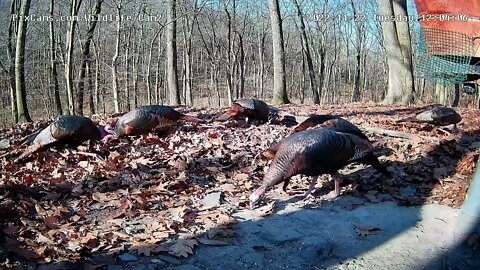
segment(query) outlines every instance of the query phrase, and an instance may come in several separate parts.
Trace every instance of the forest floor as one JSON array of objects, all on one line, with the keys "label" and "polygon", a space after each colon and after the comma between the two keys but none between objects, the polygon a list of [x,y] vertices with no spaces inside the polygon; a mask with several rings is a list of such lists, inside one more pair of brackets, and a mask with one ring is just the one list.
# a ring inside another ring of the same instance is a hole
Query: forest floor
[{"label": "forest floor", "polygon": [[[107,145],[96,145],[102,159],[56,150],[33,156],[23,164],[10,162],[26,147],[22,144],[27,135],[48,124],[42,121],[1,130],[0,134],[0,230],[1,234],[0,261],[3,267],[50,269],[94,269],[98,268],[119,269],[295,269],[420,269],[424,267],[449,267],[443,269],[468,269],[477,263],[469,253],[450,259],[455,224],[480,153],[480,111],[458,108],[463,118],[457,132],[451,133],[407,119],[428,107],[424,106],[403,107],[372,104],[347,104],[343,105],[290,105],[279,108],[284,112],[298,116],[313,114],[339,114],[365,130],[378,150],[376,154],[394,176],[386,177],[363,165],[351,165],[340,171],[344,179],[341,197],[331,203],[320,198],[334,187],[327,177],[317,183],[316,200],[304,202],[299,195],[306,191],[308,184],[304,177],[294,177],[286,195],[279,187],[271,191],[261,205],[252,211],[248,206],[248,196],[259,184],[270,162],[259,158],[258,154],[288,134],[293,128],[277,124],[250,126],[239,120],[223,123],[209,122],[225,110],[180,108],[183,112],[208,120],[207,124],[196,126],[185,124],[166,136],[153,135],[114,141]],[[409,133],[408,139],[382,134],[387,130]],[[102,125],[111,120],[108,116],[95,116]]]}]

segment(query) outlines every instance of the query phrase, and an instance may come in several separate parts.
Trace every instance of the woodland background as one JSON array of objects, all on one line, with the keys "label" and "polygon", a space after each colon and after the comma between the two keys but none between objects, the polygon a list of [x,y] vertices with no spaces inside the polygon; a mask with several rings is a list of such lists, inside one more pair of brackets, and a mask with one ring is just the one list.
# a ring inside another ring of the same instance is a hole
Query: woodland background
[{"label": "woodland background", "polygon": [[[280,12],[285,71],[282,75],[285,81],[282,98],[271,102],[277,104],[291,102],[333,104],[352,102],[381,102],[388,94],[390,85],[388,61],[385,35],[388,31],[375,16],[380,13],[398,14],[395,3],[400,3],[403,14],[416,15],[412,1],[370,0],[324,0],[320,1],[286,0],[253,1],[249,0],[173,0],[164,1],[144,0],[140,1],[122,0],[13,0],[0,1],[0,112],[0,126],[69,113],[85,115],[126,111],[140,105],[150,104],[189,105],[199,107],[227,106],[234,98],[255,97],[271,101],[277,87],[274,82],[274,55],[280,55],[273,49],[272,22],[272,5],[277,4]],[[427,80],[406,76],[414,81],[406,90],[412,97],[398,101],[388,99],[386,103],[436,102],[446,104],[453,98],[453,86],[441,86]],[[418,35],[418,22],[414,20],[402,27],[411,34],[406,41],[414,49]],[[37,19],[27,21],[26,33],[16,16],[26,11]],[[460,106],[477,106],[476,97],[466,95],[461,101]],[[24,86],[16,71],[16,64],[24,65]],[[17,49],[24,34],[24,63],[19,63],[23,51]],[[102,19],[106,16],[135,18],[131,20]],[[393,35],[400,39],[406,35],[399,30]],[[99,22],[85,19],[99,17]],[[415,58],[415,48],[408,61]],[[401,50],[394,47],[392,54]],[[414,69],[406,65],[409,73]],[[49,20],[42,16],[54,18]]]}]

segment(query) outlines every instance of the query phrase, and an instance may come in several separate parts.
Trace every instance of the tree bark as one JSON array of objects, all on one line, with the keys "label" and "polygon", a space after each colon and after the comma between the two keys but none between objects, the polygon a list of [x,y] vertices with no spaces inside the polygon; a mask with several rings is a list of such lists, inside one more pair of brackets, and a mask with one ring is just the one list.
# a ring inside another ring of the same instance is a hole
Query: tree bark
[{"label": "tree bark", "polygon": [[353,89],[352,94],[352,102],[357,102],[361,101],[361,92],[360,88],[361,82],[360,83],[361,78],[360,76],[362,71],[362,67],[361,54],[364,40],[363,39],[364,31],[363,27],[363,23],[357,16],[357,11],[353,0],[351,0],[351,4],[353,12],[355,23],[356,49],[356,67],[354,77]]},{"label": "tree bark", "polygon": [[[65,70],[66,83],[68,103],[68,111],[71,115],[75,114],[73,86],[73,57],[75,30],[76,20],[72,19],[70,23],[67,38],[67,42]],[[82,0],[72,0],[70,8],[70,14],[72,17],[77,16]]]},{"label": "tree bark", "polygon": [[29,14],[31,0],[22,0],[21,2],[19,18],[17,36],[15,59],[15,83],[16,89],[17,113],[19,121],[33,122],[29,114],[26,97],[25,74],[24,65],[25,47],[27,27],[27,22],[26,18]]},{"label": "tree bark", "polygon": [[320,104],[319,93],[318,91],[317,93],[315,74],[309,44],[307,37],[303,15],[299,4],[297,0],[292,0],[296,10],[297,16],[300,22],[300,33],[302,41],[302,47],[305,57],[308,68],[309,82],[309,88],[313,95],[313,100],[314,104]]},{"label": "tree bark", "polygon": [[9,60],[9,67],[8,71],[9,79],[10,101],[11,105],[11,110],[12,118],[14,123],[18,123],[18,114],[16,97],[15,74],[15,53],[13,44],[14,28],[14,24],[13,15],[17,13],[17,9],[15,5],[16,1],[11,1],[10,12],[11,17],[9,21],[8,33],[7,46],[7,53]]},{"label": "tree bark", "polygon": [[[52,19],[49,23],[50,33],[49,32],[50,38],[49,42],[50,48],[50,78],[51,80],[50,85],[52,93],[53,91],[56,108],[57,115],[61,115],[63,114],[61,101],[60,96],[58,79],[57,66],[56,52],[55,45],[55,35],[54,22]],[[50,16],[54,17],[54,0],[50,0]]]},{"label": "tree bark", "polygon": [[89,90],[88,91],[88,99],[89,109],[90,115],[91,115],[95,114],[95,110],[94,97],[93,92],[94,94],[94,86],[92,73],[91,62],[90,60],[89,62],[87,62],[86,70],[87,74]]},{"label": "tree bark", "polygon": [[454,89],[454,98],[451,105],[453,107],[457,107],[459,103],[460,91],[460,86],[457,82],[457,84],[455,84]]},{"label": "tree bark", "polygon": [[240,98],[244,98],[245,93],[245,57],[244,46],[243,37],[244,36],[239,33],[238,35],[239,39],[240,58],[239,59],[239,92]]},{"label": "tree bark", "polygon": [[[389,70],[389,77],[387,94],[383,102],[387,104],[407,104],[411,102],[413,98],[413,94],[414,90],[413,83],[412,61],[409,28],[408,23],[402,22],[385,21],[381,23],[384,40],[384,44],[387,54],[387,62]],[[380,0],[380,11],[381,15],[406,15],[406,0]]]},{"label": "tree bark", "polygon": [[274,76],[273,95],[272,103],[275,105],[285,104],[290,103],[287,95],[286,88],[285,60],[284,42],[283,38],[282,21],[280,13],[279,5],[278,0],[268,0],[269,7],[271,26],[272,31],[273,53]]},{"label": "tree bark", "polygon": [[112,58],[112,65],[111,69],[112,77],[112,82],[113,102],[114,110],[115,114],[120,112],[119,107],[118,83],[117,68],[117,62],[119,54],[120,41],[121,23],[121,13],[122,5],[123,4],[119,3],[116,8],[117,10],[117,15],[118,17],[116,25],[116,33],[115,50],[114,54]]},{"label": "tree bark", "polygon": [[177,65],[177,60],[176,37],[176,0],[168,0],[168,9],[167,20],[166,39],[167,69],[167,77],[169,96],[169,101],[170,105],[180,105],[180,93],[178,88]]},{"label": "tree bark", "polygon": [[99,111],[99,99],[100,95],[99,90],[99,72],[100,74],[99,67],[99,57],[100,57],[98,49],[94,41],[93,43],[93,47],[95,55],[95,73],[94,92],[93,96],[94,100],[94,113],[98,113]]},{"label": "tree bark", "polygon": [[101,11],[101,6],[104,0],[97,0],[93,11],[92,16],[93,20],[90,20],[88,30],[86,34],[85,41],[83,45],[82,52],[82,56],[77,87],[77,96],[76,94],[77,100],[76,102],[77,106],[77,112],[79,115],[83,115],[84,90],[86,70],[87,66],[87,62],[90,62],[90,45],[93,38],[97,22],[98,15]]},{"label": "tree bark", "polygon": [[259,78],[260,94],[260,98],[264,99],[264,72],[265,68],[264,59],[264,51],[265,39],[265,35],[263,32],[263,24],[262,26],[262,32],[258,37],[259,63]]},{"label": "tree bark", "polygon": [[150,79],[151,73],[151,67],[152,57],[154,45],[160,31],[161,30],[156,30],[158,31],[155,31],[154,35],[151,40],[150,43],[148,54],[147,69],[146,75],[147,85],[147,101],[149,105],[152,105],[152,93],[151,88],[152,90],[151,83],[151,77]]}]

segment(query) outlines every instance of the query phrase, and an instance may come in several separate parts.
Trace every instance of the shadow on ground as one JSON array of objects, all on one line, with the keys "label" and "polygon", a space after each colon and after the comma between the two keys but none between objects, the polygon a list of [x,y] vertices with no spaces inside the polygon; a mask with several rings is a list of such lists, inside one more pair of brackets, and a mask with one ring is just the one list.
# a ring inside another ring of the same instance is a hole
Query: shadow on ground
[{"label": "shadow on ground", "polygon": [[[272,198],[279,202],[272,217],[256,219],[250,210],[245,210],[234,215],[238,222],[235,226],[235,235],[230,245],[217,247],[203,245],[195,250],[195,254],[184,260],[180,260],[162,255],[151,257],[134,256],[126,260],[115,256],[111,257],[100,252],[85,255],[85,262],[58,266],[69,269],[93,269],[94,265],[86,263],[89,258],[99,262],[98,258],[106,255],[105,266],[100,267],[111,269],[170,269],[183,270],[206,269],[433,269],[480,269],[480,254],[473,252],[466,246],[455,247],[454,233],[460,210],[438,205],[425,205],[425,196],[417,195],[421,185],[424,193],[431,192],[435,183],[422,182],[422,177],[431,181],[432,177],[427,177],[434,168],[429,166],[431,159],[445,158],[444,152],[446,147],[442,142],[423,157],[408,163],[393,161],[389,166],[415,176],[408,179],[397,177],[392,179],[376,176],[372,168],[366,168],[344,177],[354,179],[364,174],[371,175],[372,187],[367,190],[360,190],[360,194],[374,189],[381,194],[386,194],[389,188],[395,188],[394,192],[406,197],[415,196],[415,206],[407,207],[397,205],[392,198],[381,199],[379,203],[368,202],[363,197],[345,195],[333,202],[323,202],[312,205],[305,205],[294,197],[282,202],[277,197]],[[446,169],[446,176],[454,175],[456,166],[462,155],[448,154],[449,165]],[[419,186],[409,195],[402,195],[401,185],[397,181],[407,181],[406,186]],[[24,195],[28,196],[36,191],[24,189]],[[40,266],[44,269],[54,269],[54,264]],[[462,135],[461,142],[470,136],[475,133]]]}]

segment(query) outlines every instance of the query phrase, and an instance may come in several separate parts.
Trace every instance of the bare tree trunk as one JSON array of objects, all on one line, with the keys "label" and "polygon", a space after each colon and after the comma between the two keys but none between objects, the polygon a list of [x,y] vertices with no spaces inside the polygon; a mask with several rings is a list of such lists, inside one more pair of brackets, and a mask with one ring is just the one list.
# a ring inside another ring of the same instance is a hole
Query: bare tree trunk
[{"label": "bare tree trunk", "polygon": [[282,23],[279,6],[278,0],[268,0],[272,32],[273,52],[274,78],[273,96],[272,103],[276,105],[290,103],[287,95],[286,86],[285,61],[285,56],[283,36]]},{"label": "bare tree trunk", "polygon": [[99,90],[99,60],[100,54],[99,56],[98,48],[95,43],[96,42],[93,42],[93,46],[95,55],[95,73],[94,92],[94,113],[98,113],[99,111],[99,99],[100,95]]},{"label": "bare tree trunk", "polygon": [[264,59],[264,49],[265,39],[265,35],[262,31],[261,35],[260,33],[258,38],[259,46],[258,44],[259,52],[259,66],[260,64],[259,71],[259,78],[260,92],[260,96],[263,100],[264,96],[264,72],[265,68]]},{"label": "bare tree trunk", "polygon": [[[358,102],[361,100],[360,81],[360,77],[362,68],[361,59],[361,53],[363,45],[363,22],[355,20],[356,34],[356,67],[355,71],[352,97],[352,101],[354,102]],[[354,18],[358,17],[357,16],[357,11],[353,0],[351,0],[351,4]]]},{"label": "bare tree trunk", "polygon": [[[15,53],[13,45],[14,25],[14,21],[12,18],[9,22],[8,33],[7,48],[7,52],[9,60],[9,67],[8,71],[9,79],[10,101],[11,105],[11,110],[12,118],[14,123],[18,123],[18,113],[16,99],[15,73]],[[16,1],[11,1],[10,14],[11,18],[17,11],[16,4],[15,6]]]},{"label": "bare tree trunk", "polygon": [[239,34],[238,33],[239,41],[240,54],[239,63],[239,92],[240,98],[244,98],[245,94],[245,55],[244,48],[243,35]]},{"label": "bare tree trunk", "polygon": [[16,89],[17,113],[19,121],[23,121],[32,122],[28,109],[27,105],[26,94],[24,62],[24,58],[27,27],[27,22],[26,18],[29,14],[30,4],[31,0],[22,0],[21,2],[19,18],[18,26],[16,47],[15,62],[15,83]]},{"label": "bare tree trunk", "polygon": [[168,23],[166,32],[166,41],[167,47],[166,51],[167,57],[167,77],[169,93],[169,101],[170,105],[180,105],[180,93],[178,88],[177,65],[177,60],[176,37],[176,0],[168,0],[168,10],[167,19]]},{"label": "bare tree trunk", "polygon": [[152,105],[152,100],[151,81],[150,77],[151,75],[151,66],[153,50],[154,45],[155,41],[157,38],[160,31],[161,30],[156,30],[158,31],[155,31],[154,35],[151,40],[150,43],[148,54],[147,69],[146,75],[147,85],[147,101],[149,105]]},{"label": "bare tree trunk", "polygon": [[129,66],[130,60],[130,51],[131,41],[132,29],[129,29],[128,34],[127,32],[125,40],[126,44],[125,46],[124,63],[125,70],[124,75],[124,86],[125,106],[126,111],[130,111],[131,107],[130,106],[130,96],[129,89],[130,77],[129,72],[130,64]]},{"label": "bare tree trunk", "polygon": [[[224,10],[227,16],[227,27],[228,31],[227,36],[228,41],[227,54],[227,62],[228,66],[227,71],[227,89],[228,103],[230,106],[233,101],[233,72],[234,66],[233,62],[232,57],[234,54],[233,49],[234,43],[233,45],[232,34],[232,20],[231,15],[228,9],[228,4],[231,0],[224,0],[223,2]],[[235,0],[233,0],[234,2],[234,7],[235,5]]]},{"label": "bare tree trunk", "polygon": [[162,51],[161,48],[162,48],[161,44],[161,40],[159,37],[158,41],[157,50],[157,57],[155,81],[155,102],[156,104],[160,104],[161,96],[159,88],[162,83],[162,79],[160,73],[160,64]]},{"label": "bare tree trunk", "polygon": [[92,74],[91,61],[87,62],[86,70],[87,74],[89,90],[88,91],[88,100],[90,116],[91,115],[95,114],[95,109],[94,98],[93,94],[94,90],[93,79]]},{"label": "bare tree trunk", "polygon": [[320,92],[317,92],[315,75],[309,44],[307,37],[303,15],[299,4],[297,0],[292,0],[295,7],[298,18],[300,22],[300,31],[302,42],[302,46],[303,52],[305,56],[308,69],[308,73],[310,82],[309,84],[310,90],[313,95],[313,100],[314,104],[319,104],[320,102],[319,96]]},{"label": "bare tree trunk", "polygon": [[454,93],[454,98],[451,105],[453,107],[457,107],[459,103],[460,90],[460,86],[457,82],[457,84],[455,84]]},{"label": "bare tree trunk", "polygon": [[132,69],[133,75],[132,89],[133,93],[133,102],[134,108],[138,108],[138,95],[137,91],[138,85],[138,67],[140,58],[139,49],[140,45],[140,41],[143,40],[144,33],[144,29],[142,25],[141,27],[140,38],[134,47],[134,57]]},{"label": "bare tree trunk", "polygon": [[[72,19],[70,23],[67,38],[67,42],[65,70],[66,83],[68,102],[68,110],[69,114],[75,114],[74,100],[73,95],[73,51],[75,32],[75,26],[78,20]],[[77,16],[82,0],[72,0],[70,8],[70,13],[71,17]]]},{"label": "bare tree trunk", "polygon": [[85,77],[87,64],[90,60],[90,45],[93,38],[97,22],[98,15],[101,11],[101,6],[104,0],[97,0],[93,11],[92,15],[91,15],[93,19],[89,21],[89,27],[85,38],[85,42],[82,49],[82,56],[77,87],[77,96],[76,94],[77,99],[76,104],[77,102],[77,112],[79,115],[83,115],[83,110]]},{"label": "bare tree trunk", "polygon": [[[50,74],[51,84],[50,82],[51,91],[53,92],[55,101],[57,115],[62,115],[62,108],[59,90],[59,86],[57,74],[57,65],[55,45],[55,37],[54,22],[52,19],[49,23],[50,33],[49,32],[50,38]],[[54,0],[50,0],[50,16],[54,17]]]},{"label": "bare tree trunk", "polygon": [[300,85],[300,103],[303,104],[304,104],[305,98],[305,91],[306,73],[306,67],[305,54],[302,54],[302,69]]},{"label": "bare tree trunk", "polygon": [[119,19],[117,19],[116,28],[116,33],[115,50],[114,54],[112,58],[112,65],[111,69],[112,77],[112,84],[113,100],[114,110],[115,114],[120,112],[119,107],[118,83],[117,70],[117,61],[119,54],[120,33],[121,27],[120,28],[121,22],[121,10],[122,8],[121,3],[117,5],[117,15]]},{"label": "bare tree trunk", "polygon": [[[383,21],[382,26],[384,39],[384,43],[387,54],[387,61],[389,69],[389,78],[387,94],[383,103],[390,104],[399,103],[406,104],[412,101],[414,92],[411,53],[410,36],[408,27],[408,23],[401,22]],[[406,0],[392,1],[394,0],[380,0],[380,11],[381,15],[406,15]]]}]

